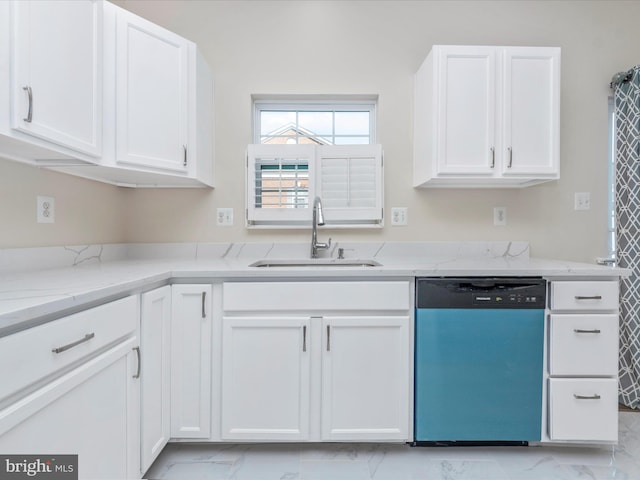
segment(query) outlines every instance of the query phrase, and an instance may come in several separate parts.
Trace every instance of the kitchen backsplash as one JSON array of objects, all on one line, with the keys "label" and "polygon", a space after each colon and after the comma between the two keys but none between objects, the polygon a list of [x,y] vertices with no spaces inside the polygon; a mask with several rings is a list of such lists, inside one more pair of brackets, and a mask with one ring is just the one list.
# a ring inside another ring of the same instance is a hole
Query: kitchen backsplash
[{"label": "kitchen backsplash", "polygon": [[[245,258],[249,260],[266,258],[273,259],[296,258],[305,258],[309,256],[309,243],[276,243],[262,242],[260,243],[153,243],[86,245],[0,249],[0,273],[5,273],[70,267],[125,260],[138,260],[181,259],[194,261],[201,260],[223,259],[235,260]],[[463,259],[505,258],[509,259],[528,260],[530,256],[529,242],[515,241],[499,241],[497,242],[334,242],[326,255],[334,258],[338,256],[338,249],[343,249],[345,258],[383,260],[387,258],[400,259],[410,261],[414,259],[426,259],[439,263]]]}]

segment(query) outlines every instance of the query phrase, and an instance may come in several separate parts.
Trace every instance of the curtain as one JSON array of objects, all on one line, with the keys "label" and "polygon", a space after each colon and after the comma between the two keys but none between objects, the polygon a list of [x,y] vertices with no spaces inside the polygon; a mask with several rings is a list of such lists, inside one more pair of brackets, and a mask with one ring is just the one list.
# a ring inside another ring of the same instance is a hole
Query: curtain
[{"label": "curtain", "polygon": [[618,266],[630,269],[632,273],[630,277],[621,279],[620,290],[620,351],[619,374],[619,402],[631,408],[640,408],[640,209],[640,64],[629,71],[616,74],[611,81],[614,92],[615,124],[616,133],[614,141],[616,155],[615,175],[616,258]]}]

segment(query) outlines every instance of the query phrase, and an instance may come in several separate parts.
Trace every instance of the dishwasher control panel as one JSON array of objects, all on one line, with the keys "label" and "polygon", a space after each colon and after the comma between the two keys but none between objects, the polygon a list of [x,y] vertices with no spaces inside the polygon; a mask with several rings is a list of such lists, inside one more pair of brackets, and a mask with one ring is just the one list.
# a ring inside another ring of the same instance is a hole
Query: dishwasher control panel
[{"label": "dishwasher control panel", "polygon": [[546,304],[546,281],[539,278],[417,278],[416,283],[416,308],[475,308],[508,309],[544,309]]}]

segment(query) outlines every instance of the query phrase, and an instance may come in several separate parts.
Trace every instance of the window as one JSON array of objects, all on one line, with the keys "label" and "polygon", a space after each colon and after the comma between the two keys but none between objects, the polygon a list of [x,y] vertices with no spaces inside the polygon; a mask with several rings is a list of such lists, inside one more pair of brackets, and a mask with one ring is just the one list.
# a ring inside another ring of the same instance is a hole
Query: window
[{"label": "window", "polygon": [[374,97],[359,97],[350,98],[340,97],[314,100],[306,97],[290,97],[283,99],[254,99],[254,143],[269,144],[294,144],[339,145],[370,144],[375,143],[375,111],[376,101]]},{"label": "window", "polygon": [[247,149],[247,225],[253,227],[308,227],[311,220],[311,206],[316,195],[322,199],[327,225],[358,227],[382,226],[382,151],[380,145],[375,145],[375,99],[361,97],[346,99],[316,99],[290,97],[286,99],[254,99],[254,143]]},{"label": "window", "polygon": [[607,211],[608,215],[607,222],[608,257],[612,259],[616,259],[616,226],[615,203],[615,160],[616,156],[615,133],[615,110],[613,97],[609,97],[608,109],[609,127],[609,140],[608,181],[608,207]]}]

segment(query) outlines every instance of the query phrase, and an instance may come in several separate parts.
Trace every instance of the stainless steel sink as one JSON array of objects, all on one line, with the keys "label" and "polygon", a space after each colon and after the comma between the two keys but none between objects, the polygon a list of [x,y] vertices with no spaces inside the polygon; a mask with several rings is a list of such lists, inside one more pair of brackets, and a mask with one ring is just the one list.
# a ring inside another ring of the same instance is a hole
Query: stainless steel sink
[{"label": "stainless steel sink", "polygon": [[254,262],[248,266],[253,267],[308,267],[372,267],[383,266],[378,262],[373,260],[353,259],[265,259]]}]

